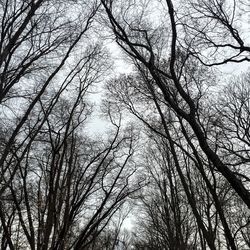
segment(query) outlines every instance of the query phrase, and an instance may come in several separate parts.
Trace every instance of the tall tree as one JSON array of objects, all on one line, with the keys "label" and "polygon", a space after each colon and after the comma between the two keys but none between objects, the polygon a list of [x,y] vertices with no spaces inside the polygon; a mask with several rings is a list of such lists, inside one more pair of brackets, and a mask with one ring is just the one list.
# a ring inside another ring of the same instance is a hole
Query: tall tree
[{"label": "tall tree", "polygon": [[[133,114],[158,136],[164,138],[168,149],[171,153],[179,177],[198,227],[205,241],[203,249],[208,245],[212,249],[220,248],[221,236],[226,237],[224,243],[228,249],[237,249],[243,240],[236,241],[235,234],[237,230],[229,221],[230,209],[240,209],[240,204],[235,205],[230,204],[229,199],[235,200],[235,193],[239,196],[246,207],[250,208],[250,197],[248,186],[247,165],[242,162],[241,169],[232,163],[228,154],[230,149],[231,155],[235,154],[242,159],[246,159],[247,150],[246,146],[241,147],[242,142],[236,143],[235,136],[230,137],[225,135],[232,131],[236,132],[238,138],[242,138],[244,133],[239,133],[239,126],[235,121],[230,128],[225,123],[219,122],[226,108],[222,108],[225,104],[220,91],[224,91],[222,87],[218,85],[214,87],[216,82],[222,81],[216,75],[217,69],[210,67],[229,62],[238,62],[247,61],[248,52],[244,45],[240,49],[231,45],[222,44],[216,47],[215,41],[222,42],[221,35],[229,34],[239,42],[241,38],[237,37],[237,31],[234,27],[234,15],[238,15],[237,4],[230,6],[230,1],[185,1],[185,8],[191,10],[184,13],[181,8],[177,10],[171,1],[160,1],[161,8],[154,12],[154,7],[159,7],[157,1],[147,1],[143,3],[139,1],[129,1],[125,7],[118,2],[102,0],[102,3],[108,18],[110,27],[118,44],[131,60],[135,69],[134,74],[116,79],[109,83],[109,90],[118,102]],[[237,54],[223,59],[218,55],[216,60],[221,58],[221,62],[211,62],[212,58],[209,53],[215,53],[227,46]],[[237,102],[231,106],[231,111],[225,112],[225,117],[239,110]],[[243,109],[247,104],[248,96],[239,104]],[[247,120],[241,120],[244,128],[247,128]],[[203,8],[209,9],[209,14],[203,11],[197,12]],[[221,233],[218,225],[218,218],[223,229]],[[206,38],[209,33],[219,36],[212,35],[208,42]],[[211,105],[216,101],[222,105]],[[200,185],[196,185],[195,180],[199,180]],[[219,11],[221,20],[216,17]],[[218,21],[221,25],[214,26]],[[203,32],[204,27],[209,29]],[[228,151],[224,150],[227,144]],[[223,140],[223,146],[219,145]],[[235,120],[239,121],[237,115]]]},{"label": "tall tree", "polygon": [[90,119],[93,107],[89,100],[89,94],[94,84],[100,82],[103,76],[110,66],[107,53],[92,35],[94,19],[100,4],[96,1],[48,1],[44,0],[12,1],[1,1],[1,15],[0,61],[0,107],[1,111],[0,160],[0,225],[1,249],[85,249],[104,228],[129,195],[139,189],[140,185],[130,183],[136,170],[133,158],[136,140],[132,128],[123,129],[120,117],[117,121],[112,113],[106,112],[112,127],[108,138],[92,138],[84,132],[86,124]]}]

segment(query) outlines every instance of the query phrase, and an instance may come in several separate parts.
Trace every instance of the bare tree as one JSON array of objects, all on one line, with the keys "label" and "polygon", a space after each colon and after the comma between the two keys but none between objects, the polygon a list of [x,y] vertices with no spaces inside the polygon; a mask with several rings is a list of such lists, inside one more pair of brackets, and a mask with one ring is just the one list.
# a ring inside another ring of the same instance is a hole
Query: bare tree
[{"label": "bare tree", "polygon": [[[112,1],[101,1],[108,16],[111,29],[117,42],[129,57],[134,65],[136,72],[128,76],[115,79],[109,86],[109,90],[118,102],[124,107],[131,112],[153,132],[167,141],[167,147],[173,158],[174,164],[193,214],[196,220],[198,229],[205,241],[200,245],[205,249],[207,244],[212,249],[224,246],[230,249],[236,249],[241,246],[243,238],[236,240],[235,234],[240,227],[232,226],[230,218],[231,210],[241,211],[241,205],[232,204],[230,200],[235,200],[235,192],[240,196],[244,204],[249,207],[249,195],[247,167],[242,163],[241,168],[237,168],[233,162],[238,161],[237,158],[247,160],[248,149],[236,138],[246,136],[244,130],[248,125],[247,119],[242,120],[242,115],[235,115],[239,109],[247,118],[248,109],[247,105],[240,101],[230,103],[223,100],[217,86],[218,96],[214,91],[213,85],[219,80],[215,75],[215,69],[210,66],[236,61],[241,62],[240,57],[248,50],[242,45],[242,51],[238,55],[237,48],[230,46],[237,55],[230,56],[218,63],[216,61],[208,63],[204,57],[209,55],[205,49],[212,50],[214,45],[210,38],[209,42],[205,39],[208,32],[217,32],[218,36],[210,36],[216,41],[220,41],[220,35],[231,31],[230,35],[237,34],[235,28],[231,28],[233,20],[229,26],[225,20],[228,16],[221,14],[221,24],[212,29],[210,18],[216,21],[215,12],[208,15],[201,11],[199,17],[195,8],[208,8],[208,6],[217,6],[219,12],[229,11],[226,4],[220,7],[219,1],[206,2],[202,1],[186,1],[191,13],[185,16],[175,9],[171,1],[161,1],[164,21],[169,30],[164,30],[159,26],[155,27],[162,32],[160,33],[154,30],[155,25],[159,25],[156,21],[151,23],[152,13],[153,6],[157,5],[156,1],[147,1],[145,5],[140,8],[140,3],[130,1],[125,8]],[[209,30],[203,33],[199,25],[195,25],[196,19]],[[192,28],[196,29],[196,33],[190,30],[190,22],[194,22]],[[217,99],[221,106],[212,105]],[[233,117],[232,122],[228,123],[228,116]],[[239,134],[235,137],[230,131],[234,131]],[[230,98],[238,98],[235,92]],[[249,216],[244,214],[247,222]],[[202,17],[207,22],[202,22]],[[161,41],[166,41],[165,45]],[[247,57],[243,59],[247,62]],[[230,112],[226,109],[230,107]]]},{"label": "bare tree", "polygon": [[94,139],[83,133],[86,123],[90,118],[93,106],[89,101],[88,96],[94,84],[99,82],[110,66],[107,53],[95,40],[90,31],[99,7],[98,1],[78,2],[48,1],[44,0],[34,1],[7,1],[1,1],[1,18],[2,22],[1,43],[1,81],[0,102],[1,114],[0,165],[1,169],[0,192],[1,249],[85,249],[100,234],[129,195],[140,188],[140,184],[130,183],[136,170],[133,159],[136,139],[132,127],[124,130],[120,118],[116,120],[110,112],[107,113],[112,128],[107,139]]},{"label": "bare tree", "polygon": [[158,55],[155,55],[154,44],[152,41],[152,34],[150,34],[149,29],[144,29],[142,25],[143,20],[136,22],[127,20],[128,10],[134,6],[130,2],[124,13],[119,11],[119,15],[124,17],[125,21],[120,21],[115,12],[116,8],[112,1],[102,1],[102,3],[108,16],[112,30],[118,43],[123,49],[139,67],[144,68],[150,76],[157,87],[163,96],[165,102],[169,105],[176,115],[184,119],[186,124],[193,130],[201,149],[205,153],[208,158],[218,170],[228,181],[232,187],[244,201],[249,208],[250,206],[250,197],[249,192],[242,182],[234,173],[223,161],[210,145],[206,135],[197,117],[199,117],[199,106],[196,97],[190,93],[192,87],[190,85],[195,79],[185,77],[183,70],[190,62],[189,58],[193,55],[187,51],[179,52],[178,46],[179,30],[177,27],[178,21],[176,21],[175,10],[172,1],[166,1],[166,8],[169,22],[170,36],[170,41],[168,50],[169,52],[167,58],[168,62],[163,70],[158,64]]}]

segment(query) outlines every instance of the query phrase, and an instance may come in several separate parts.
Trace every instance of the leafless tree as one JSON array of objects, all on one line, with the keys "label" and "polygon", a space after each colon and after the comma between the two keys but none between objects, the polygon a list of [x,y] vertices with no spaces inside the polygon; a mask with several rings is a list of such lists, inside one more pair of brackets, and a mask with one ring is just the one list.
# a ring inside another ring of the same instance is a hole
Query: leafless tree
[{"label": "leafless tree", "polygon": [[140,188],[140,184],[130,183],[136,170],[133,158],[136,140],[132,127],[124,130],[120,118],[115,119],[113,113],[106,112],[112,127],[108,138],[94,139],[84,133],[85,126],[91,115],[93,106],[88,100],[88,96],[94,84],[99,82],[110,66],[106,52],[90,33],[99,5],[98,1],[48,1],[44,0],[16,1],[1,1],[1,61],[1,76],[0,107],[1,111],[0,160],[0,193],[1,249],[85,249],[102,231],[108,224],[112,217],[125,201],[128,196]]},{"label": "leafless tree", "polygon": [[[192,91],[192,85],[198,87],[191,75],[187,78],[182,70],[189,67],[192,54],[187,51],[181,51],[178,46],[178,38],[182,35],[179,35],[178,22],[176,19],[175,10],[172,1],[165,1],[165,5],[168,17],[168,22],[170,33],[167,33],[170,40],[169,47],[166,48],[168,54],[166,59],[168,62],[163,69],[159,65],[158,60],[159,55],[155,55],[153,34],[149,32],[150,29],[143,28],[143,18],[136,22],[132,20],[134,17],[130,15],[131,21],[127,18],[129,11],[134,5],[129,2],[127,8],[122,8],[120,12],[115,12],[116,8],[112,1],[107,1],[103,0],[102,3],[108,16],[112,30],[118,43],[123,49],[139,67],[144,68],[152,79],[152,81],[157,87],[163,96],[165,101],[178,116],[185,120],[185,123],[192,129],[201,149],[218,170],[228,181],[232,187],[244,201],[249,208],[250,206],[250,195],[248,190],[241,181],[231,170],[216,153],[210,145],[205,133],[197,117],[199,117],[199,106],[197,101],[198,95],[195,99],[195,89]],[[125,19],[117,18],[117,13]]]},{"label": "leafless tree", "polygon": [[[160,19],[162,13],[167,29],[159,28],[158,20],[150,22],[153,7],[157,5],[156,1],[148,1],[140,8],[140,3],[136,1],[129,1],[126,7],[116,2],[103,0],[102,3],[108,17],[111,29],[117,42],[131,60],[135,67],[135,73],[115,80],[109,90],[124,107],[131,112],[153,132],[167,141],[168,149],[171,153],[179,177],[198,227],[205,240],[203,247],[205,249],[207,243],[210,249],[216,249],[224,244],[229,249],[236,249],[241,246],[242,238],[236,242],[235,234],[239,228],[232,226],[230,219],[230,210],[241,211],[241,204],[231,204],[229,199],[236,200],[236,192],[249,209],[250,204],[247,166],[238,169],[233,162],[238,160],[234,154],[238,155],[238,159],[247,159],[247,148],[237,141],[244,136],[244,130],[248,125],[247,119],[242,120],[242,114],[235,116],[238,110],[245,115],[248,106],[239,101],[231,103],[222,100],[218,85],[215,93],[214,85],[218,79],[215,74],[216,69],[210,67],[229,62],[236,62],[248,61],[247,57],[242,58],[243,54],[248,54],[247,47],[242,44],[241,49],[229,45],[232,53],[237,53],[226,58],[217,57],[221,62],[211,61],[215,58],[210,57],[206,49],[212,51],[216,46],[215,42],[221,43],[220,36],[229,33],[233,40],[241,43],[232,19],[230,25],[226,13],[230,11],[229,1],[184,1],[189,10],[185,13],[174,8],[172,1],[161,1],[163,11],[158,11]],[[197,12],[198,8],[205,8],[210,11],[208,15],[203,11]],[[231,117],[234,121],[227,125],[227,116]],[[220,106],[212,105],[216,100],[222,104]],[[238,133],[243,125],[242,131],[235,137],[231,132]],[[218,26],[208,26],[214,22],[219,22]],[[209,33],[216,33],[218,37],[214,35],[207,39]],[[202,33],[202,25],[209,29]],[[211,6],[218,9],[217,12],[212,12]],[[235,92],[230,98],[237,98]],[[248,220],[248,215],[244,214],[246,221]],[[233,6],[236,14],[237,7]],[[214,49],[219,53],[218,48]],[[226,144],[228,149],[224,149]],[[230,107],[231,111],[226,110]],[[224,102],[225,108],[222,108]],[[165,45],[162,41],[166,41]]]}]

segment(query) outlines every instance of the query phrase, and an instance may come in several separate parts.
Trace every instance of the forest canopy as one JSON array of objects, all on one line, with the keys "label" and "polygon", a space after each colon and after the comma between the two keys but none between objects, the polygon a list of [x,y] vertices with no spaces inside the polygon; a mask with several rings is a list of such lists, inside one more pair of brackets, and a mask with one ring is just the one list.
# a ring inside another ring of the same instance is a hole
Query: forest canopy
[{"label": "forest canopy", "polygon": [[[250,249],[250,76],[248,70],[250,58],[250,3],[246,0],[185,0],[181,1],[161,0],[73,0],[1,0],[0,5],[0,244],[0,249],[20,250],[25,249],[37,250],[124,249],[149,250]],[[90,125],[97,120],[108,128],[97,131]],[[128,216],[132,216],[132,227],[127,230],[124,222]],[[125,74],[117,69],[117,54],[122,64]]]}]

